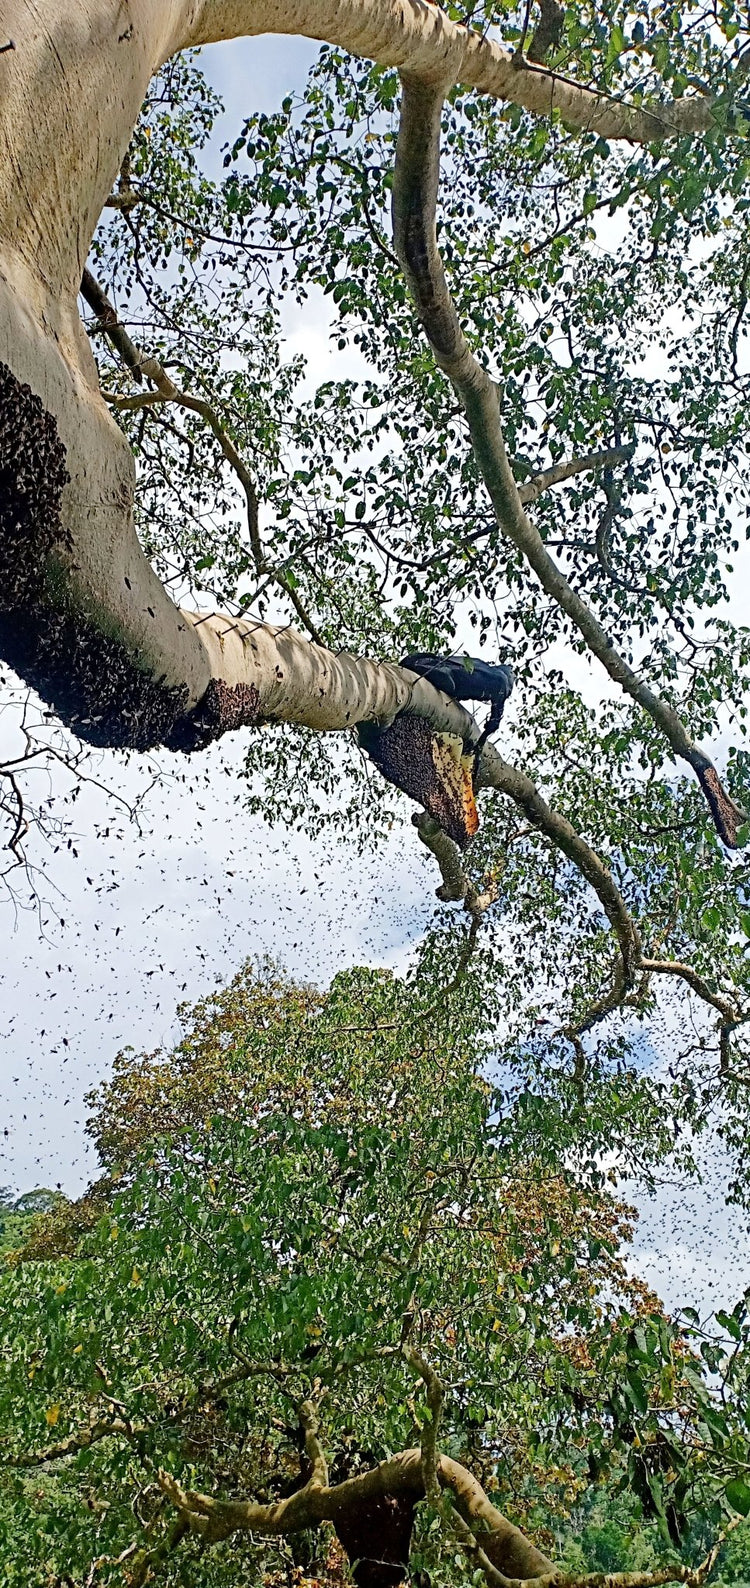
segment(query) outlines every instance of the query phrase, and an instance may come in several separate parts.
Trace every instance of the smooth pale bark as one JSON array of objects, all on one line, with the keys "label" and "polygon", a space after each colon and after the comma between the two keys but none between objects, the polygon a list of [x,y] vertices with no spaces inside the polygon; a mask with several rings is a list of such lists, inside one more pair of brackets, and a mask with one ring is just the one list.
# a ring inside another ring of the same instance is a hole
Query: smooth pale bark
[{"label": "smooth pale bark", "polygon": [[[71,479],[61,499],[61,534],[53,567],[57,603],[124,650],[137,672],[180,695],[185,713],[202,701],[211,681],[250,685],[258,672],[250,648],[232,649],[216,624],[196,625],[177,610],[140,550],[133,523],[134,467],[130,451],[99,393],[95,364],[77,312],[77,292],[94,228],[115,180],[152,74],[172,53],[192,44],[263,32],[297,33],[334,42],[355,53],[433,79],[462,82],[545,114],[556,108],[570,121],[613,137],[644,138],[703,127],[711,117],[706,99],[684,99],[654,115],[609,101],[516,62],[509,52],[456,25],[424,0],[300,0],[282,7],[267,0],[33,0],[0,0],[0,43],[12,38],[15,47],[0,54],[0,360],[37,396],[56,422]],[[384,696],[386,717],[393,702],[393,679],[369,679],[364,695]],[[320,712],[305,716],[298,690],[289,720],[320,724]],[[358,682],[348,721],[359,717],[362,689]],[[338,708],[322,724],[341,726]],[[84,709],[96,719],[96,701]]]},{"label": "smooth pale bark", "polygon": [[[287,5],[157,0],[1,0],[0,38],[12,37],[16,48],[0,55],[0,358],[37,394],[56,420],[72,478],[63,503],[63,523],[71,539],[71,597],[94,622],[102,622],[129,647],[138,665],[170,686],[186,686],[188,706],[200,700],[213,673],[200,631],[185,625],[141,554],[132,525],[133,466],[129,450],[99,396],[95,366],[77,314],[76,295],[94,228],[116,177],[151,76],[160,63],[186,44],[276,30],[329,39],[365,56],[426,74],[459,79],[543,111],[567,88],[537,73],[514,67],[510,54],[448,22],[436,9],[414,0],[344,0]],[[578,111],[589,126],[593,114],[623,111],[586,94]],[[679,104],[680,116],[706,115],[705,100]],[[571,100],[565,112],[573,120],[577,109]]]},{"label": "smooth pale bark", "polygon": [[438,7],[420,0],[293,0],[288,4],[258,4],[252,0],[204,0],[187,42],[199,45],[248,33],[273,32],[304,35],[340,45],[355,55],[393,66],[426,80],[459,83],[544,116],[557,112],[567,123],[607,138],[646,142],[705,130],[712,122],[711,100],[694,95],[675,101],[650,103],[646,108],[624,104],[534,66],[484,36],[451,21]]},{"label": "smooth pale bark", "polygon": [[[125,657],[131,672],[131,713],[119,727],[98,705],[96,668],[69,721],[98,743],[174,742],[187,749],[245,721],[266,718],[336,730],[363,720],[386,722],[407,703],[439,731],[477,736],[471,720],[455,703],[392,666],[329,653],[292,633],[218,616],[197,617],[177,610],[140,549],[133,523],[134,461],[100,394],[95,363],[77,311],[77,292],[96,221],[114,183],[153,71],[177,49],[203,41],[265,31],[306,33],[443,83],[455,78],[539,109],[564,108],[567,119],[605,130],[597,115],[636,116],[625,128],[627,137],[654,135],[649,118],[575,89],[563,106],[566,85],[512,64],[507,53],[455,26],[422,0],[312,0],[282,8],[240,0],[0,0],[0,43],[10,36],[15,47],[0,54],[0,360],[35,396],[56,424],[70,478],[60,505],[60,533],[42,579],[43,617],[64,613],[69,625],[106,638],[106,672],[115,652]],[[534,785],[487,748],[482,760],[482,781],[506,792],[581,869],[595,889],[617,935],[626,965],[638,957],[632,922],[606,868],[566,822],[548,809]],[[704,99],[672,107],[670,124],[703,125],[709,110]],[[151,724],[138,702],[139,681],[170,698]],[[33,682],[57,701],[56,682],[37,673]],[[180,727],[204,710],[204,720],[193,738]],[[12,613],[17,630],[25,614]]]}]

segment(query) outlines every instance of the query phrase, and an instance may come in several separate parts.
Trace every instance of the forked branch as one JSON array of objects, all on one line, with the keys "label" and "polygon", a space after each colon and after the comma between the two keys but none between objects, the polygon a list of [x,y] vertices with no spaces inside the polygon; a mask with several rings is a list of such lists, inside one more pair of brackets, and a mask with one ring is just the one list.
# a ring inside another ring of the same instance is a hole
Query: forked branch
[{"label": "forked branch", "polygon": [[[656,1588],[673,1582],[701,1588],[715,1565],[726,1532],[721,1535],[698,1568],[674,1564],[652,1571],[576,1574],[558,1568],[491,1504],[479,1482],[459,1463],[438,1453],[436,1440],[442,1396],[440,1381],[420,1354],[407,1346],[403,1351],[410,1365],[425,1381],[430,1416],[420,1450],[406,1450],[368,1471],[332,1487],[319,1487],[312,1480],[288,1500],[262,1505],[247,1500],[224,1501],[184,1488],[166,1472],[159,1472],[159,1485],[189,1529],[199,1534],[205,1544],[221,1541],[238,1532],[255,1532],[261,1536],[288,1535],[326,1521],[342,1524],[375,1498],[406,1496],[429,1499],[444,1517],[445,1523],[473,1565],[481,1569],[489,1588]],[[453,1504],[444,1506],[448,1494]]]}]

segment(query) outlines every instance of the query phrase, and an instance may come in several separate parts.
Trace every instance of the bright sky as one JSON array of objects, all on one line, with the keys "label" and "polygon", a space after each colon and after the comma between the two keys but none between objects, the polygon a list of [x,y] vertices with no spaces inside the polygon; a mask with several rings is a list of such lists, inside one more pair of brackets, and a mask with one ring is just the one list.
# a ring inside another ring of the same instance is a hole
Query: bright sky
[{"label": "bright sky", "polygon": [[[161,786],[147,800],[139,834],[96,788],[86,787],[71,812],[72,826],[59,853],[37,848],[33,857],[43,868],[43,935],[35,911],[14,912],[0,903],[0,921],[7,932],[1,976],[0,1182],[21,1191],[43,1183],[76,1193],[96,1168],[84,1140],[85,1092],[107,1073],[114,1055],[124,1045],[154,1049],[176,1033],[176,1007],[183,997],[193,1001],[233,975],[248,956],[272,955],[296,974],[325,983],[339,968],[363,961],[402,967],[430,915],[437,877],[409,826],[364,860],[288,832],[265,828],[236,805],[238,785],[231,768],[241,759],[241,747],[224,744],[190,760],[160,756],[160,762],[177,780]],[[741,1253],[714,1184],[701,1197],[667,1189],[644,1215],[637,1242],[636,1265],[672,1303],[695,1302],[696,1276],[706,1305],[736,1300]],[[203,65],[228,107],[222,143],[253,109],[273,110],[303,79],[318,47],[304,40],[263,38],[204,51]],[[309,303],[288,319],[289,353],[305,352],[315,382],[333,371],[322,304]],[[148,786],[151,772],[141,763],[104,753],[94,768],[99,781],[134,797]],[[11,725],[0,716],[0,752]],[[66,846],[71,836],[77,857]]]}]

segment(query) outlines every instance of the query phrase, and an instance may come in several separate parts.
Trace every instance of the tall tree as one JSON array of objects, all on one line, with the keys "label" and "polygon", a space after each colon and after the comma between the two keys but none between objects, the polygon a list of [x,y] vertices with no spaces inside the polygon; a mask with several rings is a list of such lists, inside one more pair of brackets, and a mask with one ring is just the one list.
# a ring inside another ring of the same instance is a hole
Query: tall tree
[{"label": "tall tree", "polygon": [[[482,1074],[474,997],[426,1006],[412,987],[380,972],[340,976],[325,995],[247,971],[193,1013],[173,1054],[123,1054],[96,1099],[91,1129],[106,1175],[81,1201],[41,1218],[21,1258],[2,1280],[0,1419],[6,1458],[0,1517],[8,1532],[9,1583],[189,1582],[202,1585],[294,1580],[294,1562],[336,1581],[350,1565],[357,1588],[395,1588],[408,1575],[502,1587],[520,1579],[566,1588],[590,1582],[585,1573],[551,1565],[554,1534],[591,1494],[621,1484],[656,1523],[647,1570],[605,1578],[612,1588],[652,1588],[672,1580],[699,1586],[714,1563],[722,1529],[746,1511],[748,1312],[741,1302],[721,1329],[675,1324],[626,1263],[629,1218],[591,1154],[588,1115],[569,1121],[566,1153],[554,1102],[522,1089],[498,1092]],[[643,1156],[660,1155],[656,1120],[632,1082],[619,1082],[629,1093],[631,1139]],[[616,1113],[615,1088],[599,1109]]]}]

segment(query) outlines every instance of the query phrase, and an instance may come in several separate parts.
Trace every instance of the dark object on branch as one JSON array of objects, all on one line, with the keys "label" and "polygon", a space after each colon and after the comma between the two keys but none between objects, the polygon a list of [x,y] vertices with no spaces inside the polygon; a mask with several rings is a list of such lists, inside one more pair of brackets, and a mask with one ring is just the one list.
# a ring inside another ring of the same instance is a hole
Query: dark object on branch
[{"label": "dark object on branch", "polygon": [[82,297],[97,316],[100,328],[107,333],[135,380],[142,385],[143,373],[141,366],[143,355],[133,342],[118,319],[117,313],[101,286],[88,268],[84,268],[80,289]]},{"label": "dark object on branch", "polygon": [[564,19],[564,8],[554,0],[540,0],[540,19],[526,53],[527,61],[539,64],[543,63],[550,50],[558,44],[562,31]]},{"label": "dark object on branch", "polygon": [[491,664],[477,658],[441,657],[426,653],[416,653],[403,658],[400,665],[424,677],[437,688],[457,700],[471,700],[487,702],[503,707],[511,692],[514,684],[514,676],[511,668],[503,664]]},{"label": "dark object on branch", "polygon": [[381,729],[374,723],[363,723],[358,726],[358,737],[363,748],[386,778],[423,806],[460,848],[464,848],[479,828],[472,778],[473,757],[466,754],[460,737],[434,732],[425,719],[403,710],[387,728]]},{"label": "dark object on branch", "polygon": [[503,664],[491,664],[476,658],[443,658],[427,653],[416,653],[403,659],[401,665],[427,679],[435,687],[459,701],[469,700],[491,703],[491,712],[474,750],[474,771],[476,775],[482,750],[489,735],[496,732],[503,714],[505,704],[513,688],[514,676],[511,668]]},{"label": "dark object on branch", "polygon": [[357,1588],[399,1588],[409,1574],[408,1566],[415,1505],[415,1497],[411,1495],[384,1495],[370,1498],[360,1503],[355,1514],[342,1513],[335,1523],[336,1533],[352,1564],[352,1574]]}]

